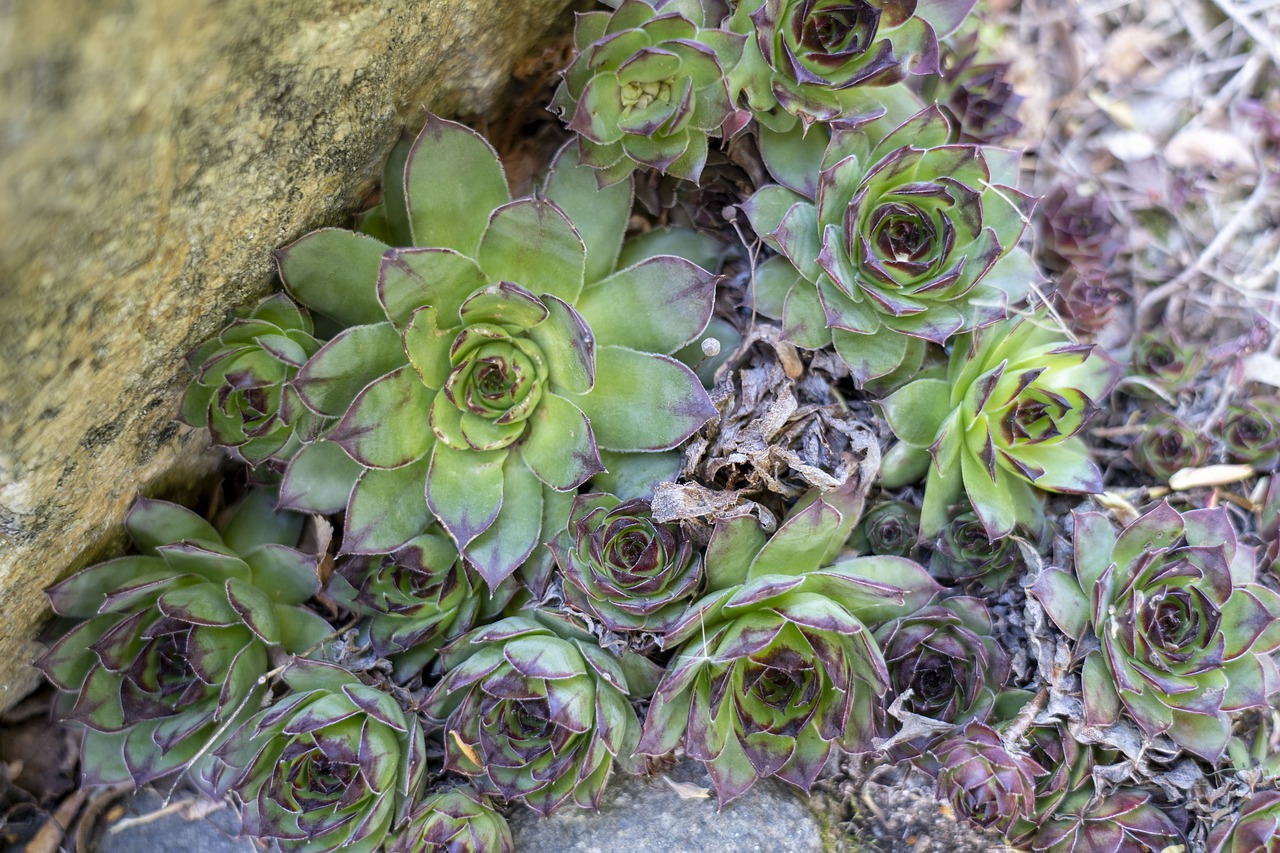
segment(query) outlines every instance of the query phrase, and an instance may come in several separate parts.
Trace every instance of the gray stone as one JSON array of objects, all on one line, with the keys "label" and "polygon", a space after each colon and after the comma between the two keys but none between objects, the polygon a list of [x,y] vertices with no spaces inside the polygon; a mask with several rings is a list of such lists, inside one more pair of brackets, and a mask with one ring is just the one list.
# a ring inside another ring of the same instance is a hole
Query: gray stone
[{"label": "gray stone", "polygon": [[[226,805],[197,817],[183,810],[174,810],[149,819],[164,807],[162,797],[154,791],[144,790],[135,796],[122,820],[105,827],[94,853],[260,853],[259,848],[249,839],[236,837],[238,821],[233,811]],[[220,805],[200,801],[196,808]]]},{"label": "gray stone", "polygon": [[487,112],[511,80],[514,63],[536,52],[553,23],[569,26],[565,0],[28,0],[0,0],[0,602],[0,710],[14,703],[32,685],[35,631],[49,612],[42,588],[83,566],[120,552],[125,544],[119,521],[138,492],[178,498],[218,465],[204,435],[173,422],[187,377],[185,355],[224,324],[229,308],[254,302],[269,291],[274,271],[271,251],[317,227],[345,223],[375,183],[382,163],[406,123],[420,122],[424,106],[451,115]]},{"label": "gray stone", "polygon": [[[685,762],[646,779],[615,775],[606,789],[599,813],[567,805],[545,820],[526,808],[516,807],[510,820],[518,853],[728,853],[820,853],[824,850],[820,826],[800,797],[780,783],[764,780],[742,797],[720,810],[705,770],[697,763]],[[683,798],[666,779],[685,787]],[[697,799],[699,788],[710,796]]]}]

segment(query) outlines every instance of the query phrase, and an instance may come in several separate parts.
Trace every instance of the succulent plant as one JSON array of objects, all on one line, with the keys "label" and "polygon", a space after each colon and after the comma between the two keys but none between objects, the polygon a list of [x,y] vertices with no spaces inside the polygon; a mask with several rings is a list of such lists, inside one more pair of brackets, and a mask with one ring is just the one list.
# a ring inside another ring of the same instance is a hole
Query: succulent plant
[{"label": "succulent plant", "polygon": [[936,789],[938,798],[949,802],[959,819],[972,825],[1005,833],[1018,821],[1029,818],[1034,814],[1036,803],[1035,779],[1049,772],[1031,757],[1006,746],[997,731],[979,722],[969,722],[960,734],[941,743],[932,753],[939,766]]},{"label": "succulent plant", "polygon": [[1095,493],[1102,489],[1101,475],[1079,434],[1113,379],[1112,365],[1090,347],[1069,344],[1038,315],[1005,322],[957,340],[945,376],[925,376],[908,384],[881,402],[888,424],[902,442],[887,454],[881,475],[889,488],[927,473],[921,528],[922,537],[934,537],[947,525],[948,509],[966,493],[990,540],[1006,535],[1018,524],[1036,533],[1043,523],[1036,488],[1054,492]]},{"label": "succulent plant", "polygon": [[235,318],[220,334],[197,349],[189,358],[195,375],[184,396],[180,413],[181,421],[195,427],[208,427],[213,443],[235,449],[244,460],[255,466],[270,460],[287,461],[303,444],[316,436],[324,424],[324,419],[302,405],[295,390],[289,384],[303,364],[320,348],[310,318],[283,294],[275,294]]},{"label": "succulent plant", "polygon": [[1167,413],[1157,413],[1143,425],[1143,429],[1131,446],[1129,453],[1132,460],[1140,469],[1162,481],[1166,481],[1177,471],[1203,464],[1208,458],[1209,446],[1198,435],[1196,429],[1175,415]]},{"label": "succulent plant", "polygon": [[1185,836],[1168,816],[1151,802],[1149,793],[1133,789],[1119,789],[1102,798],[1088,791],[1073,794],[1065,800],[1057,813],[1046,822],[1032,842],[1032,849],[1038,853],[1137,853],[1177,849],[1186,842]]},{"label": "succulent plant", "polygon": [[1072,268],[1055,276],[1053,299],[1054,307],[1070,328],[1087,337],[1094,337],[1109,323],[1120,300],[1121,292],[1105,270],[1090,270],[1084,271]]},{"label": "succulent plant", "polygon": [[656,666],[633,654],[620,659],[601,649],[590,635],[567,620],[544,612],[526,611],[464,635],[441,652],[448,672],[426,699],[424,713],[444,726],[446,769],[469,776],[480,792],[520,801],[545,817],[570,800],[585,808],[597,808],[606,779],[615,765],[634,771],[637,767],[633,754],[639,735],[639,722],[628,698],[649,694],[657,680]]},{"label": "succulent plant", "polygon": [[974,511],[965,511],[952,518],[938,537],[929,568],[934,577],[949,581],[980,579],[989,588],[1000,588],[1010,576],[1024,568],[1024,558],[1013,536],[1004,536],[991,541],[982,522]]},{"label": "succulent plant", "polygon": [[36,664],[60,691],[58,712],[86,727],[81,767],[88,784],[146,783],[179,769],[224,737],[238,713],[263,692],[257,679],[269,670],[272,651],[304,654],[333,630],[323,619],[299,605],[319,590],[314,559],[294,549],[304,522],[298,514],[273,512],[274,495],[265,490],[252,492],[238,507],[221,533],[197,514],[167,502],[138,498],[124,521],[139,553],[88,567],[47,590],[55,612],[78,622]]},{"label": "succulent plant", "polygon": [[1009,659],[992,635],[992,624],[986,606],[977,598],[958,596],[941,601],[894,620],[876,630],[875,638],[883,653],[889,675],[890,697],[911,696],[902,703],[906,711],[950,723],[961,724],[974,719],[984,719],[991,710],[997,692],[1004,688],[1010,674]]},{"label": "succulent plant", "polygon": [[1273,398],[1257,397],[1242,403],[1228,406],[1216,430],[1223,443],[1227,458],[1234,462],[1248,464],[1262,470],[1275,469],[1280,461],[1280,402]]},{"label": "succulent plant", "polygon": [[961,141],[987,145],[998,145],[1019,132],[1023,124],[1017,117],[1018,109],[1024,98],[1015,91],[1009,80],[1010,63],[989,61],[985,56],[978,33],[973,33],[958,41],[942,46],[939,74],[922,77],[921,94],[925,102],[943,105],[958,119]]},{"label": "succulent plant", "polygon": [[1222,822],[1214,827],[1207,840],[1207,853],[1270,853],[1280,848],[1280,790],[1267,790],[1255,793],[1242,805],[1238,813],[1228,821]]},{"label": "succulent plant", "polygon": [[789,339],[806,348],[833,344],[860,384],[882,377],[911,361],[917,370],[927,342],[939,343],[1005,318],[1008,304],[1022,297],[1034,278],[1029,257],[1016,247],[1029,211],[1029,198],[1016,189],[1019,154],[956,142],[955,129],[937,107],[927,107],[877,142],[864,128],[833,133],[814,186],[809,151],[773,152],[771,169],[783,184],[760,188],[743,206],[757,235],[780,255],[767,261],[756,273],[756,288],[771,294]]},{"label": "succulent plant", "polygon": [[339,850],[373,853],[404,818],[420,791],[426,767],[425,742],[417,715],[405,713],[391,696],[364,683],[342,667],[316,661],[296,660],[280,675],[289,692],[247,721],[201,767],[201,784],[217,797],[234,790],[239,805],[242,833],[277,842],[283,850],[322,853]]},{"label": "succulent plant", "polygon": [[341,604],[367,618],[368,632],[374,654],[395,658],[397,673],[408,675],[421,669],[434,659],[440,647],[474,627],[480,617],[498,612],[513,597],[514,579],[500,585],[496,595],[491,598],[483,580],[459,558],[456,547],[440,530],[433,528],[388,555],[352,555],[339,559],[328,592]]},{"label": "succulent plant", "polygon": [[816,498],[811,494],[768,540],[752,518],[739,518],[718,524],[706,551],[706,571],[712,592],[694,604],[667,637],[667,645],[678,649],[650,704],[638,753],[657,756],[671,752],[683,739],[687,755],[705,762],[722,805],[744,794],[760,777],[775,776],[807,792],[834,751],[865,752],[878,728],[889,672],[872,636],[873,627],[924,604],[938,588],[920,566],[899,557],[864,557],[831,562],[848,534],[853,510],[840,508],[840,497]]},{"label": "succulent plant", "polygon": [[1167,391],[1176,393],[1188,387],[1205,367],[1207,360],[1202,348],[1183,344],[1180,339],[1171,333],[1162,335],[1150,334],[1142,336],[1135,345],[1131,354],[1131,371],[1135,375],[1157,381]]},{"label": "succulent plant", "polygon": [[1083,271],[1105,270],[1114,263],[1122,246],[1119,236],[1119,225],[1106,198],[1099,194],[1085,195],[1070,186],[1058,185],[1042,198],[1036,208],[1033,219],[1038,237],[1037,259],[1054,273],[1063,273],[1072,268]]},{"label": "succulent plant", "polygon": [[[415,248],[391,250],[371,238],[340,231],[317,231],[282,251],[281,270],[294,295],[306,304],[325,304],[352,324],[318,351],[293,380],[304,403],[317,412],[342,418],[325,438],[299,454],[286,472],[281,492],[289,496],[346,494],[343,551],[371,555],[395,550],[437,521],[492,589],[563,525],[575,489],[603,468],[600,450],[626,453],[672,449],[715,413],[706,391],[690,369],[669,356],[699,336],[710,318],[716,278],[688,260],[655,255],[614,273],[633,195],[629,182],[602,189],[568,147],[560,152],[541,196],[511,201],[500,161],[480,135],[431,115],[405,163],[405,189]],[[350,468],[330,466],[336,446],[359,465],[353,486]],[[343,290],[345,303],[334,309],[333,290]]]},{"label": "succulent plant", "polygon": [[550,545],[565,582],[564,594],[567,605],[596,619],[609,631],[663,634],[684,615],[685,608],[701,588],[702,564],[692,545],[675,526],[653,522],[649,502],[640,498],[623,502],[608,494],[590,494],[575,498],[568,526]]},{"label": "succulent plant", "polygon": [[938,38],[955,30],[973,7],[973,0],[904,0],[745,0],[737,4],[728,25],[732,31],[749,37],[741,62],[731,71],[731,82],[735,95],[741,92],[758,119],[777,130],[786,130],[798,119],[806,126],[814,122],[833,122],[849,116],[860,87],[885,87],[903,80],[908,74],[927,74],[937,72],[939,55]]},{"label": "succulent plant", "polygon": [[408,824],[388,847],[389,853],[515,853],[514,842],[506,819],[483,798],[468,787],[458,787],[439,792],[424,798],[408,819]]},{"label": "succulent plant", "polygon": [[1075,572],[1051,567],[1040,574],[1030,591],[1062,632],[1079,641],[1100,644],[1084,656],[1082,685],[1086,724],[1108,725],[1119,721],[1123,710],[1150,736],[1163,734],[1183,748],[1212,762],[1227,747],[1231,730],[1229,712],[1263,705],[1280,684],[1275,663],[1267,653],[1280,647],[1280,595],[1254,581],[1254,567],[1249,549],[1237,548],[1236,535],[1225,509],[1197,510],[1180,514],[1163,502],[1117,534],[1104,514],[1075,513]]},{"label": "succulent plant", "polygon": [[575,56],[555,94],[552,106],[579,136],[580,161],[596,169],[601,187],[624,180],[640,165],[697,183],[708,157],[708,135],[732,135],[748,120],[733,107],[724,69],[737,64],[746,38],[716,28],[699,0],[664,0],[650,4],[639,0],[624,0],[615,11],[579,14],[574,30]]},{"label": "succulent plant", "polygon": [[1258,522],[1258,531],[1263,543],[1263,551],[1260,562],[1265,572],[1280,573],[1280,476],[1273,473],[1269,478],[1268,484],[1263,496]]},{"label": "succulent plant", "polygon": [[860,552],[891,556],[908,556],[916,545],[919,521],[919,510],[914,505],[900,501],[883,501],[866,511],[851,539],[851,545]]},{"label": "succulent plant", "polygon": [[1004,830],[1006,838],[1011,845],[1025,848],[1029,846],[1041,825],[1057,812],[1058,807],[1067,796],[1086,789],[1093,790],[1092,772],[1100,757],[1105,761],[1112,753],[1100,747],[1081,743],[1075,739],[1063,724],[1033,725],[1025,734],[1026,754],[1045,770],[1043,774],[1034,776],[1035,786],[1035,806],[1032,813],[1021,816]]}]

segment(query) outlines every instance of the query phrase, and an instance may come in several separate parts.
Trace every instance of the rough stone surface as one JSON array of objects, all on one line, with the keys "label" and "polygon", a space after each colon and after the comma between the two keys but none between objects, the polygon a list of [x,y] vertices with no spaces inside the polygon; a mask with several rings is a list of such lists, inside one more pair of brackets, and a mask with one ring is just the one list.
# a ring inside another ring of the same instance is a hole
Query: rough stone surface
[{"label": "rough stone surface", "polygon": [[[700,764],[685,762],[650,778],[614,777],[605,792],[599,813],[567,806],[545,820],[526,808],[515,808],[510,820],[519,853],[764,853],[822,853],[824,848],[819,824],[800,799],[781,784],[768,781],[759,783],[741,798],[719,811],[710,781]],[[684,797],[665,779],[683,787]],[[705,798],[691,796],[701,791],[710,795]]]},{"label": "rough stone surface", "polygon": [[162,496],[212,470],[218,461],[201,435],[173,423],[185,376],[184,355],[223,325],[227,311],[267,293],[274,270],[270,252],[315,227],[343,222],[374,184],[382,161],[405,123],[420,117],[423,105],[445,114],[483,112],[508,81],[512,66],[561,16],[569,0],[181,0],[0,0],[0,602],[0,709],[11,705],[31,685],[35,632],[47,612],[42,587],[124,546],[117,524],[137,492]]},{"label": "rough stone surface", "polygon": [[[236,837],[239,822],[231,809],[225,806],[198,817],[180,809],[149,819],[163,808],[163,798],[153,790],[144,790],[133,799],[123,819],[105,827],[94,853],[258,853],[259,849],[251,839]],[[190,804],[197,809],[219,805],[202,801]]]}]

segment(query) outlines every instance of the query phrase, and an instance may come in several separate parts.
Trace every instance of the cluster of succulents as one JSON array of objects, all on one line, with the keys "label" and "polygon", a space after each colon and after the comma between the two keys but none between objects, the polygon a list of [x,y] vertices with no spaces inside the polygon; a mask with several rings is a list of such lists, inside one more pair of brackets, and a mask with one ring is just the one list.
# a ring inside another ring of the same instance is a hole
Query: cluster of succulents
[{"label": "cluster of succulents", "polygon": [[[959,818],[1037,852],[1178,849],[1189,828],[1168,787],[1148,790],[1116,751],[1117,730],[1212,772],[1226,772],[1234,724],[1280,689],[1280,596],[1269,587],[1280,527],[1280,490],[1273,475],[1256,555],[1226,509],[1151,503],[1145,513],[1063,512],[1106,487],[1107,470],[1092,457],[1088,427],[1120,377],[1119,360],[1071,335],[1099,324],[1115,300],[1071,301],[1068,282],[1111,267],[1119,248],[1101,202],[1057,193],[1040,219],[1040,268],[1057,279],[1057,311],[1039,302],[1018,153],[994,146],[1016,132],[1018,100],[976,29],[960,32],[973,0],[622,0],[578,17],[573,56],[552,102],[567,135],[531,195],[513,198],[499,154],[474,130],[432,115],[391,153],[380,199],[351,229],[321,228],[276,253],[284,293],[265,299],[196,351],[181,417],[252,468],[247,495],[213,522],[170,504],[140,499],[126,522],[138,554],[88,568],[49,590],[64,635],[38,663],[59,691],[60,712],[83,727],[86,781],[142,784],[179,773],[238,804],[244,831],[291,851],[513,851],[501,806],[597,808],[611,776],[677,753],[705,764],[721,805],[770,776],[806,792],[844,756],[871,754],[927,777]],[[754,325],[771,327],[788,408],[758,413],[779,434],[799,405],[790,388],[831,377],[831,398],[860,407],[887,443],[875,482],[850,478],[742,513],[715,504],[682,516],[662,497],[691,480],[678,451],[723,414]],[[1280,459],[1280,410],[1260,394],[1224,407],[1202,435],[1171,413],[1156,414],[1130,459],[1161,482],[1213,453],[1264,472]],[[1169,338],[1144,337],[1130,356],[1126,389],[1176,402],[1205,367],[1204,355]],[[1202,832],[1214,850],[1245,850],[1279,821],[1280,769],[1252,777],[1262,790]],[[1039,613],[1039,638],[1062,654],[1035,655],[1025,635]],[[300,541],[306,516],[334,533]]]}]

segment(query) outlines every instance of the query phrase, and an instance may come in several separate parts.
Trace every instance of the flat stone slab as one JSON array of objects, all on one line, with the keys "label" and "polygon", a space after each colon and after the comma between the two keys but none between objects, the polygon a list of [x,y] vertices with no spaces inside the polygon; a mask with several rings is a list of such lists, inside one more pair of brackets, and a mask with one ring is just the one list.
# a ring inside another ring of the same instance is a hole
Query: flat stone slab
[{"label": "flat stone slab", "polygon": [[796,794],[778,782],[762,781],[742,797],[720,810],[709,778],[700,764],[685,762],[646,779],[618,775],[611,779],[598,813],[567,805],[545,820],[521,805],[513,810],[510,820],[518,853],[754,853],[821,853],[824,849],[819,823]]},{"label": "flat stone slab", "polygon": [[153,791],[144,789],[134,797],[124,818],[106,827],[94,853],[262,853],[251,839],[234,837],[238,827],[238,820],[233,810],[225,806],[194,820],[179,811],[173,811],[150,820],[145,819],[163,808],[162,796]]}]

